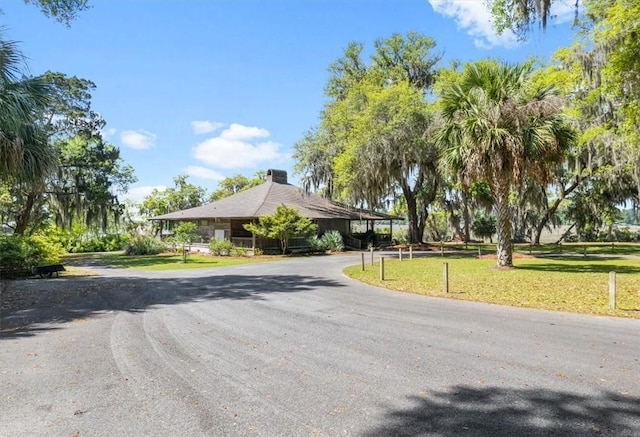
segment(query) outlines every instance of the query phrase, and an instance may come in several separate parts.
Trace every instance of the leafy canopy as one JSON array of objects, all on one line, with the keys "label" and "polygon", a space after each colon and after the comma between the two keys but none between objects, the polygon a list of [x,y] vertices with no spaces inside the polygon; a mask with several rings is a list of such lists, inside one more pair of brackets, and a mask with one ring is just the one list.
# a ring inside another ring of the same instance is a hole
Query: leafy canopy
[{"label": "leafy canopy", "polygon": [[259,237],[265,237],[279,240],[281,244],[282,253],[285,254],[288,247],[288,242],[290,238],[297,237],[309,237],[317,232],[317,225],[313,223],[311,219],[301,216],[297,209],[281,204],[276,209],[272,215],[267,215],[260,217],[258,223],[245,224],[244,228]]}]

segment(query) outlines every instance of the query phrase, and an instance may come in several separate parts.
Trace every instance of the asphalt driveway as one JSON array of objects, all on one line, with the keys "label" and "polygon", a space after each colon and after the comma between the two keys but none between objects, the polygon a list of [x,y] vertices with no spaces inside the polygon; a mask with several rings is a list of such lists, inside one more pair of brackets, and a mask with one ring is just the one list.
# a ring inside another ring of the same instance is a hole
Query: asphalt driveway
[{"label": "asphalt driveway", "polygon": [[330,256],[210,269],[163,272],[150,272],[103,269],[98,276],[5,282],[1,297],[0,380],[0,436],[546,436],[640,436],[640,321],[522,309],[425,297],[388,291],[351,281],[340,273],[343,266],[357,263],[360,256]]}]

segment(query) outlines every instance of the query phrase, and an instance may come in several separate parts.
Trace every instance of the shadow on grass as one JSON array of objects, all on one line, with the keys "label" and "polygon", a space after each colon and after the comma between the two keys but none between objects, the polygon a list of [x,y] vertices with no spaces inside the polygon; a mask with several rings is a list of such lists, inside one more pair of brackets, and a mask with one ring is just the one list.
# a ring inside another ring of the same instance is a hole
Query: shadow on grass
[{"label": "shadow on grass", "polygon": [[613,271],[622,274],[635,274],[640,273],[640,265],[636,266],[628,265],[616,265],[611,263],[611,258],[605,260],[597,258],[554,257],[553,262],[543,263],[545,262],[527,263],[514,263],[516,269],[522,270],[543,271],[547,272],[551,271],[571,273],[607,273]]},{"label": "shadow on grass", "polygon": [[436,392],[426,396],[409,397],[414,406],[408,409],[391,411],[386,414],[380,426],[361,435],[365,437],[402,436],[477,437],[485,436],[506,437],[518,436],[537,437],[600,436],[632,437],[640,435],[640,398],[620,395],[612,392],[602,392],[586,396],[567,392],[546,390],[509,389],[497,387],[478,388],[463,386],[457,386],[446,392]]},{"label": "shadow on grass", "polygon": [[[147,268],[154,267],[161,270],[163,266],[175,266],[179,268],[185,268],[181,254],[170,253],[155,255],[139,255],[127,256],[121,253],[99,253],[97,254],[82,254],[67,256],[63,261],[64,264],[83,266],[96,266],[109,269],[110,268]],[[220,265],[225,265],[234,264],[234,258],[221,258],[196,254],[191,254],[188,259],[188,264],[191,268],[204,267],[214,267]],[[244,261],[251,262],[250,260],[242,259],[240,263]]]},{"label": "shadow on grass", "polygon": [[340,283],[320,277],[291,274],[287,275],[239,275],[235,274],[194,278],[169,278],[155,279],[128,277],[103,277],[97,276],[75,277],[64,277],[46,280],[35,279],[14,281],[1,281],[2,291],[0,295],[0,339],[30,336],[49,329],[55,329],[55,325],[85,318],[98,316],[102,313],[114,311],[140,312],[156,305],[170,305],[188,302],[228,299],[241,300],[259,300],[270,294],[302,292],[320,287],[343,287]]}]

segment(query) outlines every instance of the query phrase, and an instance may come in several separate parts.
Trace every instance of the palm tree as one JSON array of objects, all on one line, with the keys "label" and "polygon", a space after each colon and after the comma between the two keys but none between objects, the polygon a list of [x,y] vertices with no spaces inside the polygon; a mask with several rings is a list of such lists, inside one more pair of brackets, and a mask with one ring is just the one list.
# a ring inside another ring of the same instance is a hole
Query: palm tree
[{"label": "palm tree", "polygon": [[513,188],[519,186],[525,175],[545,183],[549,179],[553,164],[562,160],[573,138],[573,134],[561,114],[563,103],[553,87],[536,86],[531,79],[532,68],[530,64],[502,64],[489,60],[468,64],[455,84],[442,88],[441,103],[444,125],[439,135],[448,164],[466,172],[473,180],[484,181],[490,186],[497,218],[497,266],[512,266],[512,229],[509,197]]},{"label": "palm tree", "polygon": [[36,121],[39,114],[49,102],[49,86],[40,78],[24,78],[20,72],[23,65],[23,58],[17,47],[15,42],[3,40],[0,34],[0,180],[10,180],[14,183],[29,183],[40,182],[55,167],[55,151],[48,145],[45,133]]}]

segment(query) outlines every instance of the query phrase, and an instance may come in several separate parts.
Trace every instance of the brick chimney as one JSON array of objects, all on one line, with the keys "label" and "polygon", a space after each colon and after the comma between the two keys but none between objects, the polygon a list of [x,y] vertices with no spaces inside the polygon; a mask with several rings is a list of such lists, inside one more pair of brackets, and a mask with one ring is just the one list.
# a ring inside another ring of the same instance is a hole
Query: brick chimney
[{"label": "brick chimney", "polygon": [[272,169],[268,169],[266,173],[266,178],[267,182],[273,182],[281,184],[286,184],[288,183],[287,178],[287,172],[283,170]]}]

